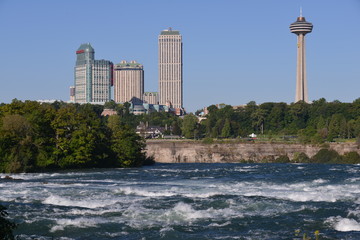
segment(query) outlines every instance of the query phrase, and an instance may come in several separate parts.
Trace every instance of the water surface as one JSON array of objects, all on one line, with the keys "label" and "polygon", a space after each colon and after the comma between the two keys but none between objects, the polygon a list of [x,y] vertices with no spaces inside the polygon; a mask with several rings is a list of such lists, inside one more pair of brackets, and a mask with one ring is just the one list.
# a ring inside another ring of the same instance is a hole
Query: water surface
[{"label": "water surface", "polygon": [[315,229],[320,231],[320,239],[360,239],[360,165],[264,164],[193,164],[157,164],[153,166],[136,169],[114,169],[32,174],[15,174],[10,176],[23,180],[0,180],[0,203],[6,206],[12,219],[20,225],[15,232],[21,239],[147,239],[295,239],[295,231],[299,230],[313,236]]}]

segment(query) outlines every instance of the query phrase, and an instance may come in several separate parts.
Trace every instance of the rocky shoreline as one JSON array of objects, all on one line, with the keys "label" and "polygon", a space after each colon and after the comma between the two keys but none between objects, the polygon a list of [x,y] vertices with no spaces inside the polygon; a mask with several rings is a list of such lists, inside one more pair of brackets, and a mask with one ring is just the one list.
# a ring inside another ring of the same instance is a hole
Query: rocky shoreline
[{"label": "rocky shoreline", "polygon": [[330,143],[315,145],[310,144],[288,143],[269,143],[257,142],[251,143],[237,142],[215,143],[207,144],[200,141],[150,140],[147,144],[146,150],[149,157],[153,157],[156,162],[163,163],[210,163],[241,162],[263,162],[264,159],[269,158],[273,158],[275,159],[282,156],[286,156],[291,160],[293,160],[296,154],[304,153],[311,158],[320,150],[324,148],[335,150],[338,154],[343,155],[349,152],[356,152],[360,155],[360,145],[356,143]]}]

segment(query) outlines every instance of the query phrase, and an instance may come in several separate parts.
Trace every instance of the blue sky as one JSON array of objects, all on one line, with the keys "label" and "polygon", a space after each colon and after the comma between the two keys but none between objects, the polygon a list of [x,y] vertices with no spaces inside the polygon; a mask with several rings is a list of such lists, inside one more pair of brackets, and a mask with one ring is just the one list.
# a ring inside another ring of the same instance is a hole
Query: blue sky
[{"label": "blue sky", "polygon": [[294,102],[296,73],[296,35],[290,33],[288,26],[298,18],[300,6],[303,10],[303,16],[314,25],[313,32],[306,36],[307,75],[310,101],[324,97],[329,101],[338,100],[345,102],[351,102],[360,97],[360,0],[221,0],[139,0],[135,1],[111,0],[103,1],[63,0],[59,1],[43,0],[0,0],[0,102],[9,102],[14,98],[22,100],[57,99],[67,101],[69,97],[69,86],[73,84],[73,71],[76,56],[75,52],[81,43],[90,42],[95,50],[95,58],[110,60],[115,63],[125,60],[136,60],[144,65],[145,77],[145,91],[158,91],[157,52],[157,38],[161,30],[171,27],[180,31],[183,37],[184,105],[188,111],[193,111],[212,104],[223,103],[234,105],[246,104],[250,101],[262,102],[284,102],[289,103]]}]

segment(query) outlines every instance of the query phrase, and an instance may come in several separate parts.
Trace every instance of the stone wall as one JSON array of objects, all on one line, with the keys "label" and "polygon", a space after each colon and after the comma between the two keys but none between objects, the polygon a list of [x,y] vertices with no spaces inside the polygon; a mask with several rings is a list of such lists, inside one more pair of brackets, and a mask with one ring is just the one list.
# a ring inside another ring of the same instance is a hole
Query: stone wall
[{"label": "stone wall", "polygon": [[[320,145],[276,143],[220,143],[206,144],[199,141],[182,141],[160,140],[147,141],[147,156],[153,156],[156,162],[169,163],[178,163],[205,162],[210,163],[233,162],[239,162],[243,160],[249,161],[250,160],[257,162],[266,157],[272,157],[276,158],[282,155],[286,155],[291,159],[293,159],[296,152],[304,152],[307,156],[311,157],[317,153],[320,149],[325,147]],[[360,155],[360,149],[358,144],[354,143],[329,143],[328,145],[330,149],[334,149],[340,154],[352,151],[357,151]]]}]

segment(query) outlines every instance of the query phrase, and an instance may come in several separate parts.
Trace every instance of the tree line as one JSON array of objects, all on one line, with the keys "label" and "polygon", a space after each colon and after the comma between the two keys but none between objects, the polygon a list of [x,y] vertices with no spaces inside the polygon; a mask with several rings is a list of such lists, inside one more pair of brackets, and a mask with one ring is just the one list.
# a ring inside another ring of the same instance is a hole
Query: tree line
[{"label": "tree line", "polygon": [[115,109],[125,122],[135,128],[141,122],[147,123],[150,126],[161,126],[167,129],[165,134],[179,135],[189,139],[218,138],[230,138],[247,137],[252,133],[270,136],[280,136],[297,137],[299,141],[307,143],[321,143],[338,139],[349,139],[360,138],[360,98],[350,103],[343,103],[336,100],[328,103],[324,97],[309,104],[302,101],[290,104],[284,103],[266,102],[259,105],[252,101],[243,106],[235,108],[229,105],[221,104],[217,106],[213,105],[206,108],[208,112],[200,122],[198,118],[201,114],[202,110],[195,111],[195,114],[190,113],[181,118],[178,117],[173,114],[164,112],[154,112],[147,114],[137,116],[130,114],[128,109],[129,104],[120,105],[113,102],[106,103],[104,107]]},{"label": "tree line", "polygon": [[[143,165],[147,160],[144,150],[145,146],[144,140],[135,133],[133,126],[124,121],[121,115],[102,117],[103,106],[86,104],[69,104],[61,102],[49,103],[41,103],[34,101],[27,101],[23,102],[15,99],[9,104],[0,104],[0,172],[27,172],[42,171],[52,169],[86,168],[99,167],[135,167]],[[118,110],[124,115],[132,116],[123,108]]]},{"label": "tree line", "polygon": [[[247,137],[250,133],[265,134],[269,136],[279,135],[286,136],[297,136],[301,141],[306,142],[320,143],[327,141],[333,141],[338,138],[360,138],[360,98],[351,103],[343,103],[339,101],[327,102],[324,97],[309,104],[302,101],[290,104],[269,102],[258,105],[254,102],[250,102],[246,105],[235,109],[229,105],[223,105],[219,107],[212,105],[207,108],[208,112],[204,121],[198,122],[195,115],[186,115],[182,124],[182,134],[188,138],[224,138]],[[195,113],[200,114],[200,110]]]},{"label": "tree line", "polygon": [[[129,167],[140,166],[146,162],[145,147],[145,141],[135,133],[136,126],[141,122],[145,122],[151,126],[161,126],[166,128],[165,134],[179,135],[189,139],[216,138],[230,138],[247,137],[250,133],[263,134],[270,136],[295,136],[302,142],[317,143],[336,140],[338,138],[360,138],[360,98],[350,103],[343,103],[338,101],[328,102],[323,98],[310,103],[300,102],[290,104],[269,102],[258,105],[253,101],[244,106],[235,108],[229,105],[216,106],[212,105],[207,108],[208,112],[205,119],[199,122],[197,115],[200,111],[180,118],[170,113],[158,112],[136,116],[132,114],[129,109],[130,103],[118,104],[112,102],[106,103],[105,106],[85,104],[68,104],[63,102],[41,103],[34,101],[27,101],[23,102],[15,99],[9,104],[0,104],[0,172],[26,172],[58,169],[100,167]],[[100,116],[105,107],[116,110],[117,115],[105,117]]]}]

